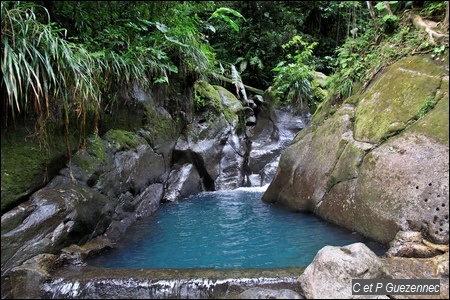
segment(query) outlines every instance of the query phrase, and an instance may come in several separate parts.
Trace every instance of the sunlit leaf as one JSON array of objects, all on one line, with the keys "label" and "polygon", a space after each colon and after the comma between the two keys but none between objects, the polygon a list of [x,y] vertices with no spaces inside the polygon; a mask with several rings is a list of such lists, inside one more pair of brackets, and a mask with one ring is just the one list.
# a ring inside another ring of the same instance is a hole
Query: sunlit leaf
[{"label": "sunlit leaf", "polygon": [[159,30],[163,33],[167,33],[169,29],[168,28],[167,26],[161,23],[157,22],[156,21],[156,26],[158,30]]}]

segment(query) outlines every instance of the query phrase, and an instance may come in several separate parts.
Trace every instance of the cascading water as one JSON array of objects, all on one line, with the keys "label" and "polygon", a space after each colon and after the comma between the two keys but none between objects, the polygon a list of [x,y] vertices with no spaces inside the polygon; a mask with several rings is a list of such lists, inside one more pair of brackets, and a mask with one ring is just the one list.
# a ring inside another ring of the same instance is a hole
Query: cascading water
[{"label": "cascading water", "polygon": [[269,184],[274,178],[282,151],[290,144],[296,134],[308,125],[310,114],[296,115],[292,113],[290,107],[282,107],[271,112],[264,108],[258,111],[258,118],[255,126],[248,127],[247,134],[249,137],[249,142],[245,168],[247,170],[248,182],[247,186],[261,186]]}]

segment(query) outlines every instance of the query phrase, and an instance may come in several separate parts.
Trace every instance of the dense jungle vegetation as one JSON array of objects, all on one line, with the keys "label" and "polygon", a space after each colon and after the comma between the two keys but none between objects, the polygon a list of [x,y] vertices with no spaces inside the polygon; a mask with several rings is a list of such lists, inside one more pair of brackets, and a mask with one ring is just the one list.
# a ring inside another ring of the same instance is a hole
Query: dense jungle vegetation
[{"label": "dense jungle vegetation", "polygon": [[[443,41],[439,32],[448,32],[448,1],[151,1],[1,1],[2,46],[2,130],[21,119],[35,120],[37,135],[51,120],[62,120],[67,124],[70,118],[76,117],[83,124],[89,120],[97,124],[100,112],[117,100],[115,96],[121,85],[135,83],[147,90],[156,85],[169,85],[172,73],[189,80],[204,79],[217,84],[226,84],[223,79],[229,79],[229,84],[243,83],[256,89],[273,91],[280,103],[290,103],[298,109],[313,108],[329,94],[339,101],[351,95],[354,90],[369,83],[372,77],[384,66],[405,55],[431,52],[437,59],[448,47],[448,39]],[[328,75],[326,83],[319,84],[316,74]],[[423,23],[425,19],[436,23]],[[413,16],[420,16],[416,23]]]}]

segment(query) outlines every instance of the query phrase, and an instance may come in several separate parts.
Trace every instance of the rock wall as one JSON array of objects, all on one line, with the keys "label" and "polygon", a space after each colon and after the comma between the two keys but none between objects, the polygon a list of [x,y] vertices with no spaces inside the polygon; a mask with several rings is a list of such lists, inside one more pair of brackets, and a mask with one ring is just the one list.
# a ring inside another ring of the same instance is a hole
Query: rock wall
[{"label": "rock wall", "polygon": [[280,203],[294,210],[313,212],[327,220],[363,234],[384,243],[391,241],[398,231],[420,231],[428,239],[434,242],[445,244],[449,242],[448,210],[449,174],[449,144],[448,67],[439,66],[430,57],[413,56],[404,58],[388,67],[375,77],[370,86],[349,98],[341,105],[332,105],[330,101],[323,103],[313,117],[309,126],[298,134],[289,147],[282,154],[276,175],[263,197],[263,201]]},{"label": "rock wall", "polygon": [[[192,114],[192,97],[188,97],[185,104],[179,99],[160,106],[162,95],[156,96],[160,90],[148,95],[137,86],[132,88],[129,97],[116,112],[116,116],[109,116],[102,128],[110,128],[100,135],[92,135],[87,138],[86,149],[79,149],[64,167],[43,187],[29,194],[18,206],[3,213],[1,219],[1,251],[2,298],[10,297],[9,275],[11,270],[39,254],[61,255],[68,264],[81,264],[83,260],[112,246],[135,220],[151,215],[164,201],[177,201],[202,191],[232,189],[242,186],[262,185],[262,180],[250,180],[255,176],[280,154],[282,147],[287,145],[286,138],[279,138],[278,133],[285,131],[276,124],[276,111],[269,111],[262,97],[245,108],[239,100],[224,88],[202,82],[199,96],[204,97],[210,107]],[[269,130],[257,132],[258,143],[273,150],[264,152],[263,148],[256,152],[265,156],[264,162],[249,166],[252,140],[250,133],[257,124],[264,125],[268,117],[273,122]],[[270,181],[273,174],[265,174],[265,182]],[[173,102],[180,102],[177,110],[172,107]],[[245,112],[251,110],[250,120]],[[301,122],[296,131],[304,126]],[[123,122],[130,126],[118,125]],[[165,106],[173,112],[168,112]],[[294,133],[291,129],[291,139]]]}]

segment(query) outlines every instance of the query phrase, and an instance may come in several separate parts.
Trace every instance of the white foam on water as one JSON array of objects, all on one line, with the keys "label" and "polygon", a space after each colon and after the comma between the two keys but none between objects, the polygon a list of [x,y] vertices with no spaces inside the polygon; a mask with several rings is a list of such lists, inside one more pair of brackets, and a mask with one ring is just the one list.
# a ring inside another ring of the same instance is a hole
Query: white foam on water
[{"label": "white foam on water", "polygon": [[246,191],[259,192],[265,192],[267,189],[269,185],[270,184],[267,184],[263,186],[247,187],[240,187],[235,190],[238,190]]}]

